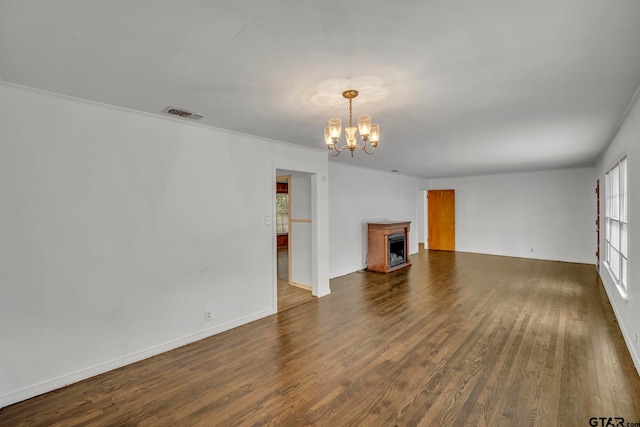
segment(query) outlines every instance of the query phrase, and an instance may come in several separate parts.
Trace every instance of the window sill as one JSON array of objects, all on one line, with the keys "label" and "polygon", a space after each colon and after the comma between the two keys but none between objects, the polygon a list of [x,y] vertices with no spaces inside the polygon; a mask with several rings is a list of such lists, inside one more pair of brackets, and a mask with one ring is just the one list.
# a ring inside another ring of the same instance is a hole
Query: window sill
[{"label": "window sill", "polygon": [[618,280],[616,280],[612,272],[608,263],[607,262],[603,262],[603,264],[606,268],[606,270],[608,274],[612,281],[615,285],[619,294],[624,301],[627,302],[629,301],[627,290],[623,287],[620,284]]},{"label": "window sill", "polygon": [[616,282],[616,286],[619,293],[624,301],[627,302],[629,301],[628,295],[626,290]]}]

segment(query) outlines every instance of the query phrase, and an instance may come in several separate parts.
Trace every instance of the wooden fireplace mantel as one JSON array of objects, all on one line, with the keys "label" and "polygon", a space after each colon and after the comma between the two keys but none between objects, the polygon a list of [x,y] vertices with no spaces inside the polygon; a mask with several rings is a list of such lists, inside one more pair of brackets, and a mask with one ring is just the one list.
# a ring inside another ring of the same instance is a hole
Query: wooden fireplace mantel
[{"label": "wooden fireplace mantel", "polygon": [[[411,262],[409,255],[409,241],[410,221],[402,222],[384,221],[382,222],[368,223],[368,265],[367,269],[374,272],[387,273],[410,266]],[[405,263],[391,267],[389,266],[388,237],[393,234],[404,234],[405,240],[404,255]]]}]

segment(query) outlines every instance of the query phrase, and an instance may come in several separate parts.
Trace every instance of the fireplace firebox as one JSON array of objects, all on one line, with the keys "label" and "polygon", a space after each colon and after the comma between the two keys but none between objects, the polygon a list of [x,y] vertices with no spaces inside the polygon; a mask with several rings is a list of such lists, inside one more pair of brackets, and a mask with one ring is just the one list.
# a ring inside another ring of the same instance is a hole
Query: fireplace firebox
[{"label": "fireplace firebox", "polygon": [[408,248],[408,235],[410,228],[410,222],[380,222],[376,223],[368,223],[368,270],[383,273],[388,273],[411,265]]},{"label": "fireplace firebox", "polygon": [[402,233],[394,233],[396,234],[389,235],[387,239],[388,245],[388,264],[390,268],[394,267],[401,264],[405,264],[405,235]]}]

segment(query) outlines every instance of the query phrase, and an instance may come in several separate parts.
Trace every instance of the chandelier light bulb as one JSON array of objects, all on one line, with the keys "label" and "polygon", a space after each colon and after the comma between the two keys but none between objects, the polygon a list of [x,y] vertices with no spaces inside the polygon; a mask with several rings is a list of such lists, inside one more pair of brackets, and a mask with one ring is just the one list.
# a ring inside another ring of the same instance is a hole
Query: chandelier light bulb
[{"label": "chandelier light bulb", "polygon": [[364,141],[370,135],[371,123],[371,116],[367,114],[363,115],[358,116],[358,124],[359,132]]},{"label": "chandelier light bulb", "polygon": [[328,124],[331,138],[335,141],[334,144],[340,138],[342,127],[342,123],[341,119],[337,118],[330,118]]},{"label": "chandelier light bulb", "polygon": [[378,144],[380,136],[380,125],[376,123],[371,125],[370,141],[372,146],[374,147]]},{"label": "chandelier light bulb", "polygon": [[324,136],[325,142],[327,146],[331,146],[333,145],[333,141],[331,137],[330,131],[328,127],[325,127],[324,130]]},{"label": "chandelier light bulb", "polygon": [[345,128],[345,133],[346,141],[347,145],[350,149],[355,147],[357,144],[357,128],[352,126]]}]

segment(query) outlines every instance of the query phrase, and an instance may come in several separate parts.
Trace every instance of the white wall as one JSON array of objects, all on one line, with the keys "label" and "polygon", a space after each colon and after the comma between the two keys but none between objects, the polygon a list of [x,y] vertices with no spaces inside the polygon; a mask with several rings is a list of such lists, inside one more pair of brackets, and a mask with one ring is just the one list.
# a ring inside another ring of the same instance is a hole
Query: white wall
[{"label": "white wall", "polygon": [[[0,407],[276,312],[275,225],[265,226],[265,217],[275,215],[275,168],[311,172],[315,242],[314,283],[317,295],[329,294],[328,251],[328,165],[326,153],[209,128],[170,118],[158,117],[0,84],[0,402]],[[205,323],[204,310],[212,310],[213,319]]]},{"label": "white wall", "polygon": [[329,166],[330,178],[329,188],[330,196],[330,276],[335,277],[356,271],[366,266],[367,245],[367,222],[384,221],[411,221],[411,229],[409,239],[411,254],[418,252],[419,207],[417,202],[419,190],[427,188],[427,180],[391,173],[376,171],[330,162]]},{"label": "white wall", "polygon": [[636,98],[611,144],[599,159],[596,166],[601,185],[600,210],[602,217],[601,249],[604,250],[604,219],[606,192],[604,184],[604,175],[611,167],[625,155],[627,156],[628,176],[628,218],[629,222],[628,251],[629,258],[628,275],[628,290],[626,299],[621,296],[606,266],[602,265],[600,269],[600,274],[624,337],[638,371],[640,373],[640,232],[640,100],[636,93]]},{"label": "white wall", "polygon": [[593,168],[441,179],[430,179],[429,184],[431,189],[454,189],[456,207],[456,251],[595,264],[596,237],[595,230],[595,188],[596,176]]},{"label": "white wall", "polygon": [[418,213],[417,213],[419,221],[418,222],[418,242],[424,244],[427,242],[427,237],[426,237],[428,233],[427,229],[428,223],[426,215],[428,214],[426,210],[427,206],[426,198],[427,200],[427,190],[419,190],[417,193],[417,201]]}]

